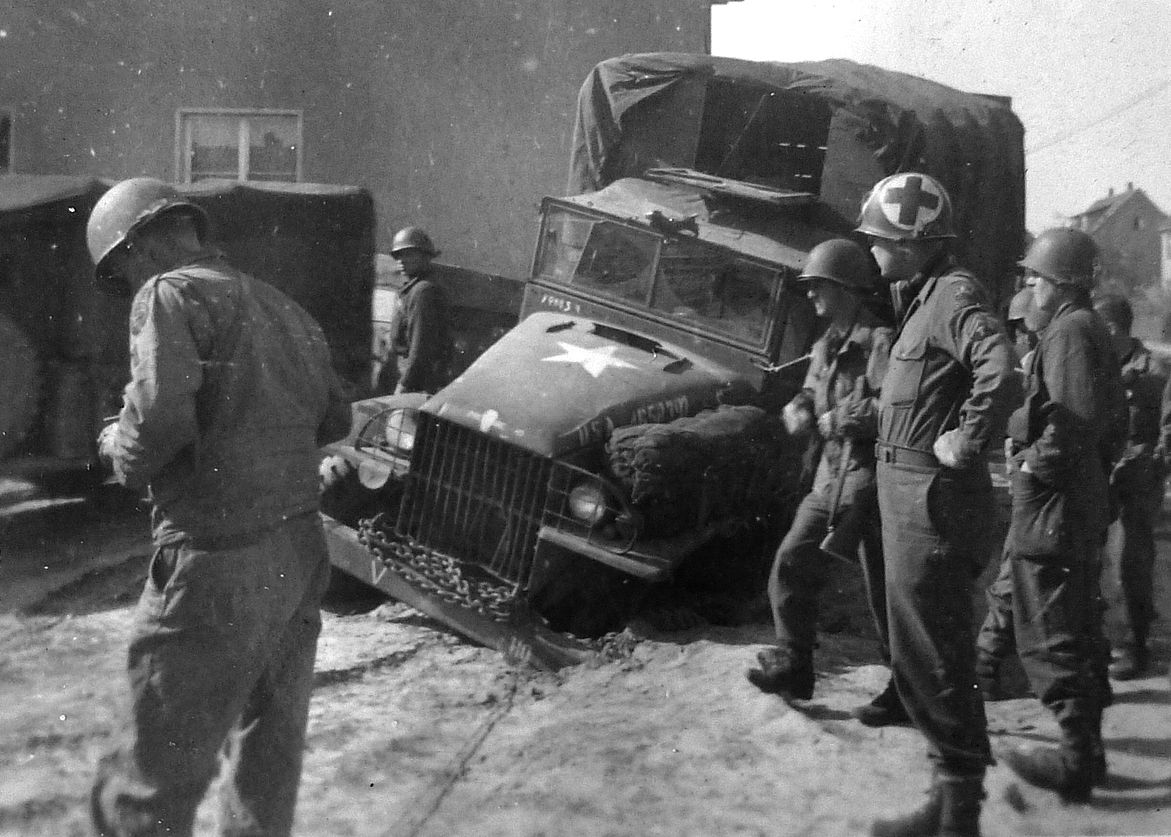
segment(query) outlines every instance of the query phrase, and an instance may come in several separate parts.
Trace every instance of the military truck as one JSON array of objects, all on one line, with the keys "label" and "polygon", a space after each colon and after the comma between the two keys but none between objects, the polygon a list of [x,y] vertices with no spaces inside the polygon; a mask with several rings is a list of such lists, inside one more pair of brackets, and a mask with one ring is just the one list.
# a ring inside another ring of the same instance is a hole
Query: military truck
[{"label": "military truck", "polygon": [[566,635],[586,611],[607,611],[679,576],[699,556],[718,569],[768,540],[798,492],[794,447],[769,419],[801,383],[805,356],[820,328],[795,281],[811,247],[832,236],[852,234],[861,200],[878,179],[904,169],[929,172],[950,188],[961,233],[959,255],[988,280],[994,298],[1006,297],[1023,236],[1023,130],[1006,99],[956,91],[927,80],[843,61],[779,65],[672,53],[620,57],[598,64],[580,90],[567,197],[545,197],[519,323],[440,392],[357,402],[351,437],[327,450],[329,479],[323,497],[333,566],[492,646],[553,668],[580,659],[590,648]]},{"label": "military truck", "polygon": [[[129,368],[127,326],[130,299],[96,292],[85,233],[89,213],[112,182],[91,177],[11,174],[0,176],[0,357],[0,377],[6,394],[0,412],[0,479],[15,478],[65,494],[89,488],[101,478],[93,443],[103,418],[117,413]],[[235,264],[292,295],[323,325],[338,370],[356,395],[368,396],[375,220],[371,194],[357,187],[301,183],[248,183],[208,180],[180,187],[186,196],[209,212],[215,239]]]}]

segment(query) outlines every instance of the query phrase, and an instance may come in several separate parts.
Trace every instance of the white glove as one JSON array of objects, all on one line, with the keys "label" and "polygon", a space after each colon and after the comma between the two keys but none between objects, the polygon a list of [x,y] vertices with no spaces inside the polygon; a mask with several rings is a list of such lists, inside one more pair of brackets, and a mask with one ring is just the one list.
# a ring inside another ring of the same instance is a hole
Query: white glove
[{"label": "white glove", "polygon": [[116,421],[104,426],[100,432],[97,441],[97,449],[99,458],[109,464],[113,458],[115,446],[115,440],[118,425]]},{"label": "white glove", "polygon": [[782,410],[782,419],[786,429],[790,436],[794,436],[807,432],[813,423],[812,413],[807,409],[799,407],[790,401]]},{"label": "white glove", "polygon": [[942,434],[933,444],[933,452],[943,467],[957,468],[964,464],[964,455],[966,442],[963,435],[959,429],[953,429]]}]

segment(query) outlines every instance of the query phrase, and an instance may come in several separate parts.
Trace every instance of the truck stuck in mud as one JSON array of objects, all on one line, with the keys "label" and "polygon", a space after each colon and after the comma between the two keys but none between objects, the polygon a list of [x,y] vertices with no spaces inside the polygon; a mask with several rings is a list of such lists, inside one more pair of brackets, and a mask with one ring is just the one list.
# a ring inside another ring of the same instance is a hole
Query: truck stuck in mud
[{"label": "truck stuck in mud", "polygon": [[852,234],[858,208],[870,185],[899,170],[925,170],[951,190],[961,239],[958,255],[987,281],[993,299],[1006,302],[1023,241],[1023,129],[1005,99],[956,91],[923,79],[842,61],[782,65],[670,53],[619,57],[596,66],[580,91],[567,197],[543,200],[535,253],[517,324],[441,391],[356,401],[351,437],[325,450],[323,507],[334,568],[409,604],[474,639],[551,669],[584,659],[593,649],[571,634],[597,635],[613,629],[658,586],[670,584],[698,563],[700,584],[759,585],[762,567],[800,492],[801,446],[786,437],[775,416],[802,382],[805,357],[821,326],[794,282],[810,249],[828,238]]}]

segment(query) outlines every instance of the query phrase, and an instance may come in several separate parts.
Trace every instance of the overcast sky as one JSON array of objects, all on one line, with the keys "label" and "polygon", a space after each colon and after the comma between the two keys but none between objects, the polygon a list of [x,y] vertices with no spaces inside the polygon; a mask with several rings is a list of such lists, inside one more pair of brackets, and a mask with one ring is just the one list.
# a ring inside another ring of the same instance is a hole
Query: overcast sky
[{"label": "overcast sky", "polygon": [[1026,130],[1027,224],[1034,232],[1059,222],[1061,217],[1081,211],[1113,187],[1117,192],[1133,181],[1165,212],[1171,211],[1171,152],[1168,136],[1171,119],[1171,0],[1092,2],[1088,0],[820,0],[743,0],[713,8],[712,53],[718,55],[760,60],[788,61],[844,58],[923,76],[967,91],[1008,95]]}]

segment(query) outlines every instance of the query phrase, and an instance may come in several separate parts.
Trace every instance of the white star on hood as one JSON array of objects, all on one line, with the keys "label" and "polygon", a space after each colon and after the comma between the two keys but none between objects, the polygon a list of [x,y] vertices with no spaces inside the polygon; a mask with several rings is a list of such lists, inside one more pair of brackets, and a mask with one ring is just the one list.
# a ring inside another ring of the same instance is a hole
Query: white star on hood
[{"label": "white star on hood", "polygon": [[595,349],[591,349],[558,341],[558,345],[564,350],[563,354],[541,359],[546,362],[571,363],[580,365],[592,376],[596,378],[608,368],[638,368],[632,363],[613,357],[614,352],[619,348],[615,345],[606,345]]}]

